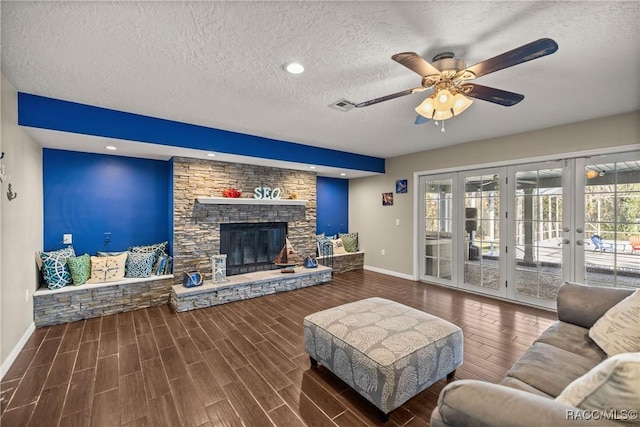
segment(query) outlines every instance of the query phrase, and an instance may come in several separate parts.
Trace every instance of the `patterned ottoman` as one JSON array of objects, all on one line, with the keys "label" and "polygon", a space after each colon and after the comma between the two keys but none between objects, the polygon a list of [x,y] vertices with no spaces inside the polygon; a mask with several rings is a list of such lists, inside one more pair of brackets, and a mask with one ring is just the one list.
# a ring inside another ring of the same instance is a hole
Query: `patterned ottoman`
[{"label": "patterned ottoman", "polygon": [[309,355],[313,366],[320,362],[380,410],[382,419],[386,420],[390,412],[414,396],[442,378],[453,379],[456,368],[463,363],[463,334],[461,329],[452,323],[426,313],[383,298],[369,298],[315,313],[304,318],[304,330],[305,350]]}]

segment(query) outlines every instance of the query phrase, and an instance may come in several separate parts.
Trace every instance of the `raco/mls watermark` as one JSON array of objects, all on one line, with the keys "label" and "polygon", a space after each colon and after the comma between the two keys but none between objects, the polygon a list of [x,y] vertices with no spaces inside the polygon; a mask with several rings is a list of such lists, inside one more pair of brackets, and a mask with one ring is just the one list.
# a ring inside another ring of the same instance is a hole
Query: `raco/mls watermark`
[{"label": "raco/mls watermark", "polygon": [[618,410],[614,409],[610,410],[585,410],[575,409],[575,410],[566,410],[566,420],[581,420],[585,421],[592,420],[596,421],[601,420],[624,421],[622,422],[634,421],[638,419],[638,411],[633,409],[631,410]]}]

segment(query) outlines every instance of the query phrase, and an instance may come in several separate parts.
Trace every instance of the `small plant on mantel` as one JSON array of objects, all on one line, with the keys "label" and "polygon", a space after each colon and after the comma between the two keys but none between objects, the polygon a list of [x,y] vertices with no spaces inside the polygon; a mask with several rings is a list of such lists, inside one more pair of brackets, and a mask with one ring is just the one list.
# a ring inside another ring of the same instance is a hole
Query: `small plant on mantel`
[{"label": "small plant on mantel", "polygon": [[241,197],[242,193],[242,192],[238,190],[233,187],[229,187],[231,188],[223,189],[222,192],[223,197],[228,198],[237,198]]}]

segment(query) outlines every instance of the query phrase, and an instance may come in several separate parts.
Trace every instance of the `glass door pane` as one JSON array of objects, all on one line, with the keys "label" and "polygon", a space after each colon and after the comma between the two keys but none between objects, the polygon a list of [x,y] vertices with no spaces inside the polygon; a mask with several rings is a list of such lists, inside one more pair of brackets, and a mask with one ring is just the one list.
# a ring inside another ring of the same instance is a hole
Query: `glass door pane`
[{"label": "glass door pane", "polygon": [[544,167],[539,169],[529,165],[514,168],[514,207],[511,226],[513,230],[511,237],[513,252],[511,256],[513,268],[511,270],[513,287],[511,291],[514,299],[539,305],[554,307],[558,288],[567,278],[563,261],[568,253],[563,240],[563,175],[568,168],[561,162],[554,162],[558,167]]},{"label": "glass door pane", "polygon": [[640,288],[640,161],[630,161],[627,154],[624,161],[612,161],[612,156],[600,159],[607,162],[599,162],[588,158],[580,173],[584,173],[584,266],[580,266],[583,270],[585,283],[592,285],[631,288]]},{"label": "glass door pane", "polygon": [[501,276],[502,269],[501,264],[501,186],[504,188],[503,169],[490,169],[463,174],[464,190],[464,270],[464,286],[469,289],[494,295],[504,296],[504,280]]},{"label": "glass door pane", "polygon": [[453,242],[454,231],[453,226],[453,209],[452,188],[453,182],[452,178],[437,179],[433,178],[426,178],[422,185],[424,197],[424,247],[422,271],[423,276],[429,276],[429,280],[450,282],[452,278]]}]

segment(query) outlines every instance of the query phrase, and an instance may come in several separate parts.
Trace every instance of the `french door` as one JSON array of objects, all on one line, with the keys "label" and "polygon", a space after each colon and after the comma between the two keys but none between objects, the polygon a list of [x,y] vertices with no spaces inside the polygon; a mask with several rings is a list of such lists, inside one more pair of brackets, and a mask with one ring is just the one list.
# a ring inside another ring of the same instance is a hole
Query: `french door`
[{"label": "french door", "polygon": [[558,289],[564,281],[575,281],[593,285],[638,288],[640,284],[640,153],[626,153],[618,156],[579,158],[539,163],[481,169],[420,177],[420,189],[423,199],[419,214],[424,220],[424,238],[419,248],[421,263],[419,277],[423,280],[554,309]]}]

